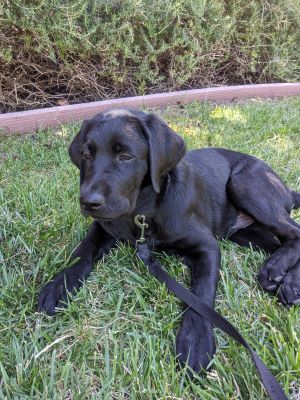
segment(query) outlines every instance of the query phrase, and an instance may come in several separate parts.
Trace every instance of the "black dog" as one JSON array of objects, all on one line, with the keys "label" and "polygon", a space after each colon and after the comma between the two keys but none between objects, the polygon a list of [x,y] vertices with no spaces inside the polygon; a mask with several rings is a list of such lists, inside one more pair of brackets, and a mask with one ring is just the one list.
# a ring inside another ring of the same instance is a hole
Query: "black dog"
[{"label": "black dog", "polygon": [[[72,255],[72,259],[81,258],[73,266],[63,271],[41,290],[38,309],[52,316],[67,296],[67,292],[78,288],[91,272],[93,262],[100,258],[114,246],[116,239],[134,244],[140,233],[133,221],[135,214],[145,214],[150,227],[146,232],[155,250],[171,250],[182,256],[191,270],[193,292],[204,302],[213,307],[220,265],[220,251],[216,238],[227,238],[242,245],[253,245],[271,254],[260,270],[259,281],[263,288],[269,291],[277,291],[280,301],[287,305],[300,303],[300,225],[290,218],[290,209],[300,207],[300,193],[290,191],[271,168],[255,157],[224,149],[210,148],[186,152],[183,140],[155,115],[134,110],[120,109],[102,113],[83,123],[82,127],[70,146],[69,153],[72,160],[80,170],[80,201],[83,214],[91,216],[95,219],[84,239]],[[184,314],[183,324],[177,336],[176,350],[181,363],[187,362],[196,371],[206,367],[215,350],[214,338],[211,324],[189,309]]]}]

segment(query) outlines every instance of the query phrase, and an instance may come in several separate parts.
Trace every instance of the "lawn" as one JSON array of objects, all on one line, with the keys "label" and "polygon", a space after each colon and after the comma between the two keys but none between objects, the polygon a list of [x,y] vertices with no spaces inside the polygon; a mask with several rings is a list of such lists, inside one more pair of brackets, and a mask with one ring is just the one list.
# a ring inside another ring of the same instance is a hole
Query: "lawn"
[{"label": "lawn", "polygon": [[[84,234],[90,221],[80,215],[78,199],[79,187],[78,172],[68,159],[67,146],[80,125],[72,124],[46,132],[17,137],[0,137],[0,336],[0,399],[166,399],[261,400],[267,398],[247,352],[217,329],[217,351],[208,374],[189,382],[185,374],[177,372],[174,351],[175,338],[183,310],[182,304],[153,279],[137,260],[132,249],[122,244],[96,265],[90,278],[66,309],[61,311],[53,318],[35,312],[39,289],[59,271],[66,267],[70,253]],[[189,148],[216,146],[242,151],[258,156],[268,162],[294,190],[300,190],[300,97],[291,100],[255,101],[222,104],[196,103],[183,107],[172,107],[157,112],[179,133],[183,135]],[[237,327],[273,372],[293,400],[300,400],[300,307],[285,308],[273,297],[262,291],[257,282],[256,275],[265,258],[263,253],[239,247],[233,243],[222,241],[222,268],[216,303],[216,309]],[[189,273],[179,259],[162,254],[160,260],[173,276],[188,285]],[[300,222],[300,211],[293,214]]]}]

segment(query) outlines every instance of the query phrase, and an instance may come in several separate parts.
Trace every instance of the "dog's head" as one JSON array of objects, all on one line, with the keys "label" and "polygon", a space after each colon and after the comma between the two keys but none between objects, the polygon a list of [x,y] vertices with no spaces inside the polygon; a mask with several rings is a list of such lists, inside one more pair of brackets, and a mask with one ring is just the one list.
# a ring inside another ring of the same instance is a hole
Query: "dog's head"
[{"label": "dog's head", "polygon": [[149,174],[153,188],[156,193],[160,192],[163,177],[180,161],[185,152],[185,146],[183,140],[174,132],[159,118],[152,114],[147,114],[141,111],[125,109],[117,109],[99,114],[90,120],[83,122],[81,129],[72,142],[69,148],[69,154],[73,162],[80,170],[80,200],[82,212],[86,215],[92,215],[95,219],[110,220],[130,213],[134,210],[141,187],[147,176]]}]

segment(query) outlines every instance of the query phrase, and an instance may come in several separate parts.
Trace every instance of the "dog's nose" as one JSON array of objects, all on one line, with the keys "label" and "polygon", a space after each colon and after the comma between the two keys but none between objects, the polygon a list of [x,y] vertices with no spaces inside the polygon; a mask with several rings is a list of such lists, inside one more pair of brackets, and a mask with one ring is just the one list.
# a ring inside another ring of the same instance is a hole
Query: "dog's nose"
[{"label": "dog's nose", "polygon": [[81,205],[87,210],[99,210],[104,204],[104,199],[101,195],[97,193],[94,193],[87,196],[82,196],[81,194],[80,201]]}]

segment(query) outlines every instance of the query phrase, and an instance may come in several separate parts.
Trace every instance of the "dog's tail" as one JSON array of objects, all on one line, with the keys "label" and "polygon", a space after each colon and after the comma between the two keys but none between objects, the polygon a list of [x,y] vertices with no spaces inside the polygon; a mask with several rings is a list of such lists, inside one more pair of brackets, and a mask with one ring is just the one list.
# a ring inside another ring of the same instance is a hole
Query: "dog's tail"
[{"label": "dog's tail", "polygon": [[293,191],[291,192],[293,199],[293,201],[294,203],[292,208],[295,209],[300,208],[300,193],[298,192]]}]

